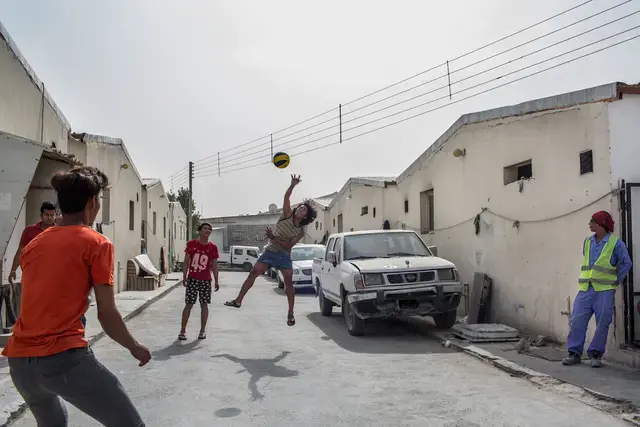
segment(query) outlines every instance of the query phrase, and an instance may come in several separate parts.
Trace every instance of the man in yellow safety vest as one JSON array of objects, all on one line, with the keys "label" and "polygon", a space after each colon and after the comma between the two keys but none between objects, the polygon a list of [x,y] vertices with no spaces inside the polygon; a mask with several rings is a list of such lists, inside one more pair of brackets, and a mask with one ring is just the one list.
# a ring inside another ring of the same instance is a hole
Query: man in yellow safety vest
[{"label": "man in yellow safety vest", "polygon": [[590,221],[590,229],[594,234],[586,238],[583,245],[583,258],[580,276],[578,280],[579,292],[575,299],[570,322],[570,330],[567,341],[569,355],[562,361],[564,365],[573,365],[581,363],[587,331],[590,319],[595,313],[596,329],[593,338],[587,351],[592,367],[602,367],[601,360],[605,350],[609,326],[612,322],[614,307],[614,299],[616,290],[630,270],[632,264],[626,246],[622,240],[612,233],[614,226],[614,222],[610,214],[604,211],[594,213]]}]

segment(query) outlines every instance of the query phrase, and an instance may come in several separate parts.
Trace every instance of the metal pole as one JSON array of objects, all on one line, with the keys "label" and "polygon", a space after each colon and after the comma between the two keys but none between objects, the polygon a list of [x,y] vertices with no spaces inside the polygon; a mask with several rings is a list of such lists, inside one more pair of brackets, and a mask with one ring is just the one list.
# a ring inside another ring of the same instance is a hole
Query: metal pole
[{"label": "metal pole", "polygon": [[339,127],[340,139],[340,143],[341,145],[343,140],[342,129],[342,107],[340,103],[339,106]]},{"label": "metal pole", "polygon": [[189,164],[188,190],[187,215],[187,241],[192,239],[192,228],[194,224],[192,222],[192,217],[193,213],[192,211],[193,197],[192,199],[193,191],[192,187],[193,175],[193,162],[190,161]]}]

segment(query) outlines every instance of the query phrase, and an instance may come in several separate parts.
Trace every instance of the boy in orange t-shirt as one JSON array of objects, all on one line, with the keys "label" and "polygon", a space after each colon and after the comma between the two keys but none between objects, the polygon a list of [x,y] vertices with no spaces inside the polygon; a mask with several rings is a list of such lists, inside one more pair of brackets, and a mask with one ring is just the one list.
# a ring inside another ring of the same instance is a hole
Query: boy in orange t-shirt
[{"label": "boy in orange t-shirt", "polygon": [[111,241],[90,227],[100,208],[100,193],[108,184],[108,179],[101,171],[91,167],[79,167],[67,172],[58,172],[50,181],[57,194],[60,209],[63,215],[60,225],[45,230],[26,245],[20,257],[23,288],[20,314],[10,338],[2,354],[8,357],[12,381],[32,412],[39,426],[66,426],[68,416],[60,396],[107,427],[143,427],[144,423],[117,378],[96,359],[85,338],[81,318],[87,307],[87,299],[93,287],[96,300],[99,320],[106,334],[125,348],[144,366],[151,358],[150,351],[132,337],[116,307],[113,289],[114,249]]}]

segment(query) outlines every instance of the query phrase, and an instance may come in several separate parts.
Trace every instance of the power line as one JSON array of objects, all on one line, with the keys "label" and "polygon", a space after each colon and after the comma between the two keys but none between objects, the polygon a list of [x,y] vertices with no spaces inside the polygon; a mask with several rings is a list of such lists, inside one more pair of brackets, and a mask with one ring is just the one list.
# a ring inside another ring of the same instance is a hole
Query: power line
[{"label": "power line", "polygon": [[[343,142],[355,139],[372,133],[407,121],[444,108],[449,106],[493,91],[506,86],[546,72],[612,48],[634,40],[640,38],[640,34],[634,36],[599,49],[546,68],[481,91],[462,98],[393,122],[361,133],[344,139]],[[298,153],[292,154],[291,157],[297,156],[339,144],[339,142],[333,142]],[[224,171],[227,173],[238,171],[271,163],[269,160],[261,163]],[[617,34],[598,41],[599,42],[633,30],[639,28],[640,26],[637,26]],[[205,177],[215,175],[215,173],[198,175],[197,177]],[[595,44],[591,43],[580,48]],[[384,118],[388,118],[394,115],[389,115]],[[567,54],[576,50],[568,51]],[[368,124],[374,123],[370,121]],[[557,56],[551,59],[557,58]],[[349,129],[351,130],[357,127]]]},{"label": "power line", "polygon": [[[640,9],[629,14],[560,41],[551,44],[529,53],[464,78],[451,84],[453,86],[496,69],[541,52],[550,48],[574,39],[621,20],[640,13]],[[343,122],[342,125],[347,124],[414,100],[421,97],[449,87],[448,85],[444,85],[430,91],[420,94],[408,99],[365,114]],[[588,44],[561,54],[527,66],[498,77],[502,78],[538,65],[585,48],[595,44],[625,33],[634,29],[624,31]],[[368,125],[384,119],[442,100],[450,95],[446,95],[398,112],[345,130],[344,132]],[[251,162],[263,156],[254,157],[257,152],[252,152],[231,160],[237,160],[248,157],[254,156],[246,160],[220,167],[218,171],[223,172],[227,168]],[[323,132],[336,128],[337,124],[278,145],[279,147],[298,140]],[[290,150],[322,140],[339,134],[339,132],[328,135],[297,145],[287,148]],[[485,84],[493,80],[492,79],[455,93],[461,93]],[[197,172],[204,173],[217,169],[210,166],[204,168]]]},{"label": "power line", "polygon": [[[391,95],[342,114],[343,117],[413,90],[472,67],[522,47],[598,16],[631,2],[633,0],[626,0],[618,4],[554,30],[520,44],[487,57],[447,74],[443,74],[428,81]],[[288,144],[332,129],[338,125],[337,123],[333,125],[273,146],[274,142],[304,131],[338,119],[338,115],[324,121],[278,138],[272,139],[269,147],[254,151],[261,146],[250,148],[243,154],[239,156],[236,153],[212,165],[210,161],[198,166],[205,169],[222,165],[234,161],[269,151],[275,147],[281,147]],[[468,79],[496,69],[527,57],[571,40],[629,17],[639,12],[634,12],[608,22],[604,24],[590,29],[579,34],[557,42],[535,51],[486,70],[482,73],[478,73],[454,83],[457,84]],[[366,114],[357,118],[349,120],[342,124],[348,123],[402,104],[451,86],[450,82],[449,84],[375,111]]]},{"label": "power line", "polygon": [[[449,63],[456,61],[482,50],[541,25],[552,20],[582,7],[594,1],[588,0],[554,15],[494,41],[472,50],[464,54],[460,55],[449,61]],[[196,161],[195,163],[199,163],[212,158],[220,154],[239,149],[271,137],[276,134],[289,130],[300,125],[311,121],[335,111],[335,107],[331,109],[295,124],[240,145],[219,151],[219,152]],[[354,103],[406,82],[436,69],[447,63],[443,63],[425,70],[380,89],[343,104],[341,105],[346,106]]]}]

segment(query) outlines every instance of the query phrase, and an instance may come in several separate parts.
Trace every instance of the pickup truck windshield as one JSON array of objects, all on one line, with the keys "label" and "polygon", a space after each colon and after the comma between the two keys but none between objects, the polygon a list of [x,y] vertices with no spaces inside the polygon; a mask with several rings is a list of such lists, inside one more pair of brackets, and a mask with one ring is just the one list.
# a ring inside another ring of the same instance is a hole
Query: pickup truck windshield
[{"label": "pickup truck windshield", "polygon": [[344,242],[344,260],[348,260],[370,258],[386,258],[400,256],[432,256],[429,250],[419,237],[413,233],[391,233],[382,233],[362,234],[346,236]]},{"label": "pickup truck windshield", "polygon": [[294,247],[291,252],[291,257],[293,262],[294,261],[313,260],[315,258],[323,258],[325,249],[324,247],[302,247],[298,248]]}]

